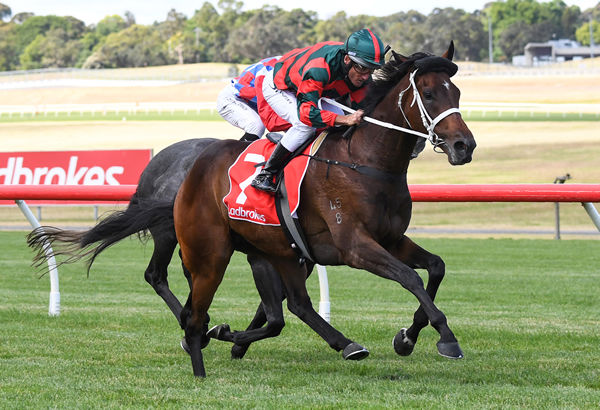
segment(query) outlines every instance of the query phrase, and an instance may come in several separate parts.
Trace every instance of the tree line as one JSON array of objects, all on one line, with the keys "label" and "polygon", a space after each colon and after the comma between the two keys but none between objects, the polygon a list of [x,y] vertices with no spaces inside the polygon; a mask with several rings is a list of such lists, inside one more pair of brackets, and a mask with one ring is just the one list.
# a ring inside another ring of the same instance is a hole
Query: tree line
[{"label": "tree line", "polygon": [[456,44],[456,60],[487,61],[489,57],[489,27],[492,29],[493,61],[508,62],[515,55],[522,54],[527,42],[543,42],[553,39],[566,38],[579,41],[584,45],[590,45],[590,24],[595,44],[600,44],[600,2],[590,9],[582,10],[577,6],[568,6],[561,0],[542,2],[535,0],[490,1],[483,9],[470,13],[454,8],[435,8],[428,16],[413,10],[379,17],[365,15],[347,16],[343,10],[326,20],[319,19],[316,12],[299,9],[288,11],[272,5],[242,12],[243,2],[234,0],[220,0],[216,7],[206,1],[190,18],[172,8],[164,21],[148,25],[137,25],[133,13],[106,16],[96,24],[88,25],[74,17],[36,16],[32,13],[19,13],[13,16],[10,6],[0,3],[0,71],[69,67],[98,68],[138,67],[186,63],[211,62],[251,63],[267,56],[278,55],[295,48],[309,45],[321,41],[344,41],[350,32],[368,26],[396,51],[402,54],[424,51],[438,53],[446,48],[451,38]]}]

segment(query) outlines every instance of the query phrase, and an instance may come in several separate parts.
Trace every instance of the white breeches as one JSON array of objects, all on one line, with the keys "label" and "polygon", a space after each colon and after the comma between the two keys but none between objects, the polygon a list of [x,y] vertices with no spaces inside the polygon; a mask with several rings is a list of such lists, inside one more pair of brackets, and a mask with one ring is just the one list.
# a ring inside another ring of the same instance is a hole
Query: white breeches
[{"label": "white breeches", "polygon": [[265,133],[265,128],[259,115],[244,99],[237,97],[235,88],[231,85],[227,85],[219,94],[217,100],[217,111],[223,118],[231,124],[243,130],[248,133],[256,135],[260,138]]},{"label": "white breeches", "polygon": [[[265,100],[278,115],[292,125],[281,139],[281,144],[289,151],[293,151],[301,145],[309,138],[313,135],[316,129],[305,124],[300,121],[298,115],[298,109],[296,96],[294,92],[287,90],[281,90],[276,87],[273,82],[273,71],[271,71],[264,76],[262,91]],[[323,101],[320,101],[321,108],[343,115],[341,110],[328,104]]]}]

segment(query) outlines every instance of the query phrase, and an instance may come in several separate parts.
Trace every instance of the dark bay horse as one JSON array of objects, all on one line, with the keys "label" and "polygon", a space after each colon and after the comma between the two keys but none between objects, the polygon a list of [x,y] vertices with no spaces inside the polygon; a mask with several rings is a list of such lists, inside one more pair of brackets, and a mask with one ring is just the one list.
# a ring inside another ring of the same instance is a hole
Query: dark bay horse
[{"label": "dark bay horse", "polygon": [[[444,261],[413,243],[405,234],[410,221],[412,204],[406,180],[406,173],[417,137],[406,130],[411,129],[427,134],[437,149],[443,151],[453,166],[471,162],[475,141],[458,110],[460,91],[449,79],[458,69],[452,61],[453,44],[441,57],[420,53],[407,57],[394,53],[369,91],[371,117],[406,129],[402,131],[364,122],[349,140],[343,139],[341,130],[331,132],[309,165],[301,190],[303,200],[298,211],[299,219],[316,262],[323,265],[347,265],[395,281],[415,295],[420,305],[409,328],[400,330],[394,339],[394,348],[398,354],[407,355],[412,352],[421,329],[429,323],[441,334],[437,345],[440,355],[459,359],[464,355],[444,316],[433,301],[445,272]],[[299,264],[280,227],[266,226],[230,219],[222,200],[229,190],[227,170],[245,148],[239,142],[226,140],[212,143],[202,151],[178,192],[173,209],[175,228],[183,262],[190,272],[191,292],[182,312],[181,319],[190,352],[194,376],[205,377],[202,347],[206,342],[205,325],[207,312],[234,250],[250,251],[268,261],[280,275],[286,291],[289,310],[310,326],[334,349],[342,352],[344,358],[358,360],[368,356],[367,350],[332,327],[314,311],[305,286],[308,266]],[[234,341],[244,338],[247,343],[256,340],[242,332],[233,332],[228,336]],[[426,289],[415,268],[427,269],[429,277]],[[338,204],[332,211],[330,203]]]}]

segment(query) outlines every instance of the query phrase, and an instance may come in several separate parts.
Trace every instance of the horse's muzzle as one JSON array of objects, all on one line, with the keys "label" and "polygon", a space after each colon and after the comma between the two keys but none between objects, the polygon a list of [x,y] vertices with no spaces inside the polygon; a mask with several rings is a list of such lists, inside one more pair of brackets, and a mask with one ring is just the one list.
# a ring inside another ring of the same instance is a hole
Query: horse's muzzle
[{"label": "horse's muzzle", "polygon": [[453,140],[452,142],[447,141],[445,145],[447,149],[447,153],[449,162],[453,165],[462,165],[468,163],[472,161],[472,154],[477,144],[471,134],[470,136],[462,136]]}]

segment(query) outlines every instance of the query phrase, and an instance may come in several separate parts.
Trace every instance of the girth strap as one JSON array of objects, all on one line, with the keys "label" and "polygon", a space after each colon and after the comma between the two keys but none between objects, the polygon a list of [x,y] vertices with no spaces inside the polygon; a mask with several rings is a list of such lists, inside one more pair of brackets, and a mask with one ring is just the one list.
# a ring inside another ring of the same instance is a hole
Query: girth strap
[{"label": "girth strap", "polygon": [[275,197],[275,204],[277,213],[283,230],[291,246],[300,258],[298,263],[303,264],[307,260],[311,262],[315,262],[309,250],[308,245],[301,227],[297,218],[292,217],[287,191],[285,184],[285,180],[282,175],[280,179],[279,189]]},{"label": "girth strap", "polygon": [[[380,179],[393,184],[399,182],[405,181],[405,174],[397,174],[391,173],[384,171],[368,166],[358,164],[354,163],[348,163],[341,161],[322,158],[310,155],[306,155],[313,159],[313,160],[325,163],[329,165],[337,165],[345,167],[353,170],[363,175],[376,179]],[[328,167],[327,178],[329,174],[329,169]]]}]

